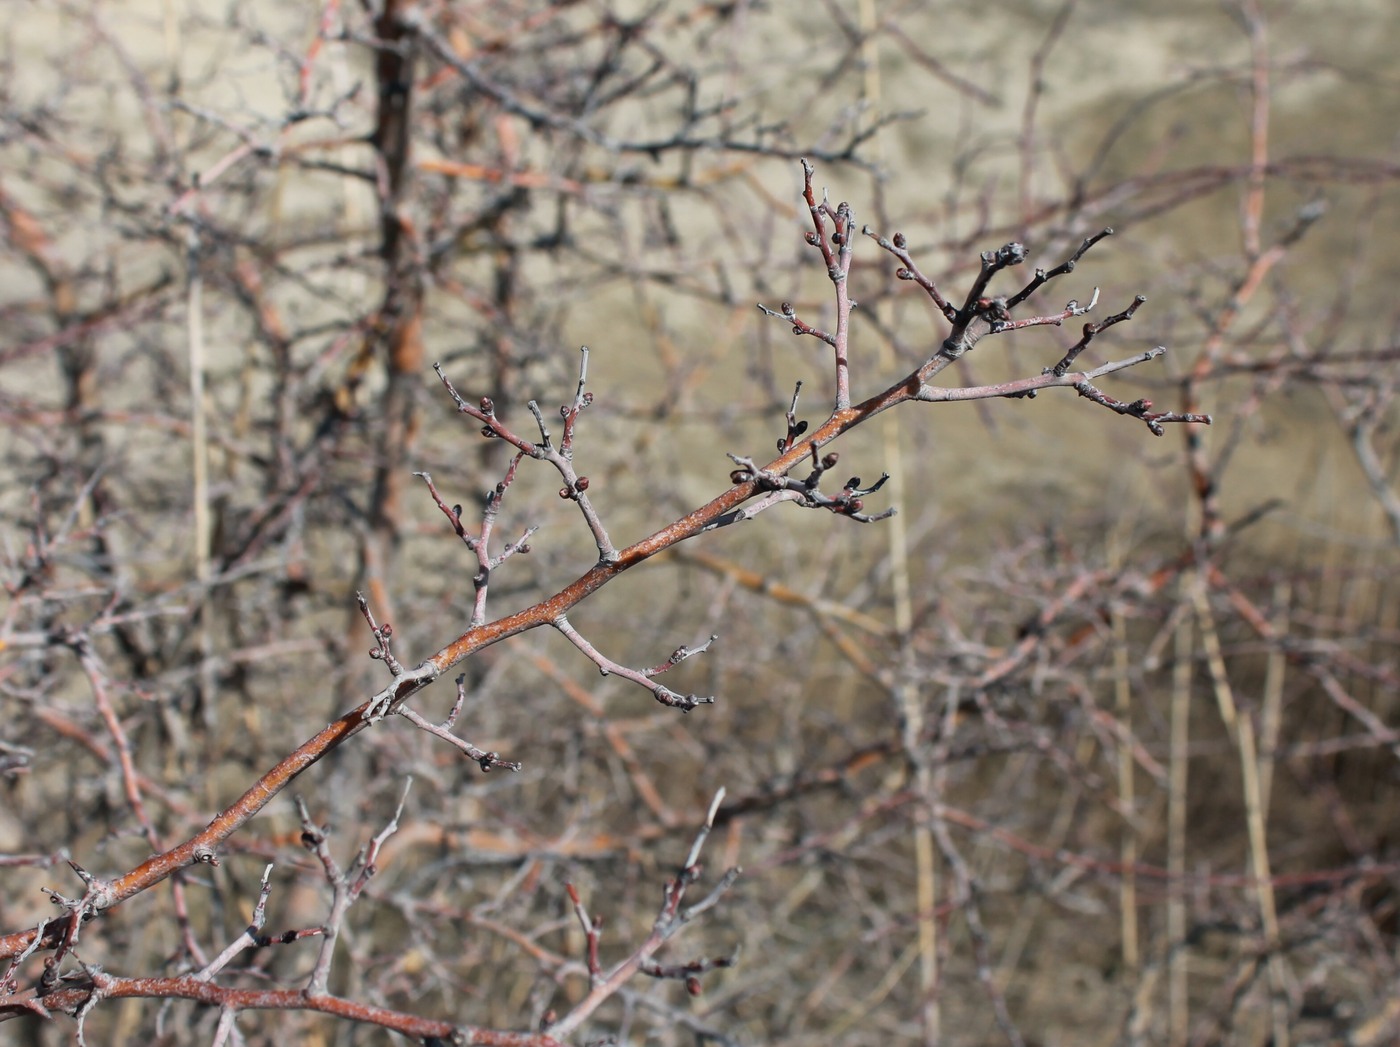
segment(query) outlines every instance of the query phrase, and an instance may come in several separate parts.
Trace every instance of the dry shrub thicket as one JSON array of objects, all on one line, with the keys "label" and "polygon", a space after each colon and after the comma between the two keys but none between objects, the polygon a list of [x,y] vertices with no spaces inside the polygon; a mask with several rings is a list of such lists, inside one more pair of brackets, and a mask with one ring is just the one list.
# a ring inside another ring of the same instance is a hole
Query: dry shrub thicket
[{"label": "dry shrub thicket", "polygon": [[[375,1043],[391,1029],[424,1043],[1385,1043],[1397,1037],[1397,642],[1395,429],[1394,142],[1375,140],[1396,84],[1362,65],[1384,51],[1385,5],[1328,34],[1252,3],[1134,24],[1091,2],[973,21],[954,9],[726,4],[323,2],[319,5],[7,4],[0,207],[5,242],[0,404],[5,425],[0,638],[0,1019],[8,1043]],[[1132,42],[1175,32],[1183,50],[1160,77]],[[1140,88],[1072,92],[1092,69]]]}]

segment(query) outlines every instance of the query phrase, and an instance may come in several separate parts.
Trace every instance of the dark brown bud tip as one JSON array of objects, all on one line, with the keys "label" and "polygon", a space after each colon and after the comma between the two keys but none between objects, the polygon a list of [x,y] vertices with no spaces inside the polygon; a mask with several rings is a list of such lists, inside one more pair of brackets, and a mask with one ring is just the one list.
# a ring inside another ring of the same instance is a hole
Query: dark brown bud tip
[{"label": "dark brown bud tip", "polygon": [[590,481],[586,475],[578,478],[574,486],[576,491],[582,492],[588,490]]}]

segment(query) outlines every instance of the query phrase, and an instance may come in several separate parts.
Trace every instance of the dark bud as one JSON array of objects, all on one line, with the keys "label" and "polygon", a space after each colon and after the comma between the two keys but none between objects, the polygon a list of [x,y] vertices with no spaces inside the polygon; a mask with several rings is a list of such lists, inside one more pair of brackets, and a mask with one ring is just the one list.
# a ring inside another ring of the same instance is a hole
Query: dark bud
[{"label": "dark bud", "polygon": [[821,462],[823,469],[831,469],[839,462],[839,453],[835,452],[830,452],[822,457]]},{"label": "dark bud", "polygon": [[896,270],[895,275],[897,279],[906,281],[914,279],[912,271],[905,267],[901,267]]},{"label": "dark bud", "polygon": [[902,232],[897,232],[893,238],[893,243],[896,248],[901,249],[905,248],[907,243],[906,238]]},{"label": "dark bud", "polygon": [[860,499],[851,499],[847,506],[847,511],[850,513],[860,513],[863,509],[863,501]]},{"label": "dark bud", "polygon": [[[463,510],[461,504],[454,504],[452,508],[452,515],[455,520],[460,520]],[[499,488],[498,489],[498,493],[500,493]]]},{"label": "dark bud", "polygon": [[530,553],[531,549],[530,545],[527,543],[518,546],[517,551],[522,554],[526,554]]},{"label": "dark bud", "polygon": [[482,426],[481,433],[486,439],[494,438],[497,434],[493,427],[489,426]]},{"label": "dark bud", "polygon": [[780,312],[786,317],[790,317],[794,315],[794,306],[789,302],[785,301],[780,304]]},{"label": "dark bud", "polygon": [[489,397],[482,397],[480,401],[480,408],[482,412],[489,415],[494,414],[494,401]]},{"label": "dark bud", "polygon": [[385,623],[381,630],[381,636],[385,639],[392,638],[393,632],[391,624]]},{"label": "dark bud", "polygon": [[977,311],[985,316],[994,323],[1010,321],[1010,313],[1003,298],[988,298],[984,297],[977,300],[975,307]]},{"label": "dark bud", "polygon": [[702,992],[702,988],[700,980],[692,974],[685,979],[685,985],[687,993],[693,997],[698,997]]},{"label": "dark bud", "polygon": [[861,486],[861,478],[857,476],[849,479],[845,486],[846,489],[851,490],[859,489]]},{"label": "dark bud", "polygon": [[809,426],[807,420],[801,420],[790,430],[793,436],[801,436],[806,432]]},{"label": "dark bud", "polygon": [[997,251],[996,260],[1000,265],[1015,265],[1025,261],[1027,250],[1024,245],[1018,242],[1012,242],[1005,245]]},{"label": "dark bud", "polygon": [[808,231],[805,235],[805,239],[808,244],[812,246],[816,246],[820,243],[817,234],[813,231]]},{"label": "dark bud", "polygon": [[561,499],[568,500],[574,497],[574,493],[571,488],[566,486],[561,488],[558,493],[558,494]]},{"label": "dark bud", "polygon": [[736,469],[730,473],[730,479],[731,483],[736,485],[746,483],[751,479],[751,475],[747,470],[741,469]]},{"label": "dark bud", "polygon": [[567,419],[570,413],[570,408],[566,405],[561,405],[559,408],[559,413],[561,417]]},{"label": "dark bud", "polygon": [[589,487],[590,480],[586,475],[578,478],[574,486],[576,491],[581,492],[586,491]]},{"label": "dark bud", "polygon": [[372,659],[378,660],[382,658],[383,654],[382,650],[379,648],[369,649],[368,655]]},{"label": "dark bud", "polygon": [[592,404],[594,400],[594,394],[591,392],[584,392],[582,399],[583,406],[588,406]]},{"label": "dark bud", "polygon": [[843,233],[835,230],[832,234],[831,239],[833,244],[838,246],[844,243],[845,238]]},{"label": "dark bud", "polygon": [[1151,410],[1152,406],[1152,401],[1147,399],[1139,399],[1130,405],[1131,410],[1141,413],[1144,413]]}]

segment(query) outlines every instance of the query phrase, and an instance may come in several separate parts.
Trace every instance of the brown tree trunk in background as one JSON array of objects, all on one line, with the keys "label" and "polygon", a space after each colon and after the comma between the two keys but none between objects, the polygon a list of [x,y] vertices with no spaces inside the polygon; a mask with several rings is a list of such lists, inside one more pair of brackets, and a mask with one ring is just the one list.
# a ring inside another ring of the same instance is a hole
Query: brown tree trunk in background
[{"label": "brown tree trunk in background", "polygon": [[388,0],[376,23],[378,37],[386,44],[377,55],[378,113],[373,139],[381,208],[381,255],[385,272],[385,290],[377,321],[366,335],[365,357],[382,350],[387,374],[375,437],[375,480],[366,533],[362,536],[357,588],[363,589],[387,619],[392,617],[388,586],[383,581],[392,572],[399,539],[401,506],[407,458],[419,429],[413,390],[423,374],[422,317],[425,291],[421,259],[417,256],[413,225],[399,209],[409,180],[410,120],[414,64],[413,41],[400,20],[402,0]]}]

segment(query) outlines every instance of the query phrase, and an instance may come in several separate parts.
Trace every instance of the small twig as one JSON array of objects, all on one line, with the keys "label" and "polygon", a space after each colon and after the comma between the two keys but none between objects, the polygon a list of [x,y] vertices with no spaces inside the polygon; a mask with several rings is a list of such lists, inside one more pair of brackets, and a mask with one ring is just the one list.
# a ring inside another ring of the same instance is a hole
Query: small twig
[{"label": "small twig", "polygon": [[1075,383],[1074,387],[1080,395],[1117,413],[1142,420],[1156,437],[1164,435],[1163,423],[1211,424],[1211,415],[1166,411],[1154,412],[1152,400],[1144,398],[1128,403],[1117,400],[1099,390],[1086,379]]},{"label": "small twig", "polygon": [[[833,210],[824,191],[820,203],[816,199],[813,182],[814,168],[804,157],[801,161],[804,178],[803,196],[807,203],[814,230],[806,235],[806,242],[820,250],[835,292],[836,328],[831,336],[822,336],[834,349],[835,376],[834,409],[841,412],[850,406],[849,348],[850,314],[855,305],[850,297],[848,276],[853,258],[854,238],[854,218],[850,205],[843,201]],[[826,218],[833,223],[830,232],[826,229]],[[798,329],[798,322],[794,321],[794,331]]]},{"label": "small twig", "polygon": [[582,345],[579,375],[573,404],[559,408],[565,425],[560,445],[560,452],[566,458],[571,459],[575,424],[580,412],[593,404],[593,394],[585,391],[590,350]]},{"label": "small twig", "polygon": [[791,449],[795,443],[808,429],[808,423],[804,420],[800,420],[796,417],[797,403],[803,384],[800,380],[795,383],[794,393],[785,415],[787,427],[786,435],[777,442],[777,449],[780,454],[785,453]]},{"label": "small twig", "polygon": [[924,386],[918,392],[917,399],[933,402],[972,400],[1000,397],[1031,398],[1040,390],[1059,387],[1071,387],[1087,398],[1118,413],[1142,419],[1156,436],[1164,434],[1160,426],[1167,423],[1211,424],[1211,417],[1203,413],[1153,412],[1151,401],[1143,399],[1126,404],[1103,393],[1092,384],[1093,379],[1157,358],[1165,353],[1165,348],[1158,346],[1134,357],[1104,364],[1090,371],[1057,375],[1051,370],[1032,377],[978,387],[947,388]]},{"label": "small twig", "polygon": [[958,310],[947,301],[938,289],[934,281],[922,273],[908,250],[906,238],[903,233],[896,232],[893,237],[887,238],[877,233],[867,225],[862,230],[864,234],[874,240],[879,247],[893,255],[902,264],[894,273],[896,279],[914,282],[926,292],[948,322],[957,321]]},{"label": "small twig", "polygon": [[1146,302],[1146,297],[1139,294],[1127,308],[1096,323],[1089,323],[1084,325],[1081,339],[1067,351],[1064,356],[1050,371],[1058,376],[1063,376],[1094,337],[1109,327],[1132,318],[1138,308]]},{"label": "small twig", "polygon": [[[664,669],[636,670],[613,661],[600,652],[572,626],[566,615],[561,614],[550,623],[591,661],[598,666],[603,675],[615,675],[647,688],[660,703],[687,712],[702,704],[714,704],[714,696],[702,696],[695,694],[681,694],[653,681],[651,677]],[[698,653],[708,647],[713,638],[693,653]]]},{"label": "small twig", "polygon": [[[881,488],[890,478],[885,473],[870,487],[862,487],[860,477],[851,477],[837,495],[827,495],[817,488],[824,473],[835,467],[840,457],[835,451],[818,458],[814,447],[811,451],[814,462],[813,470],[803,479],[796,479],[769,469],[761,468],[750,458],[731,453],[727,454],[740,468],[731,473],[731,480],[736,483],[755,482],[760,489],[777,493],[777,497],[767,504],[775,504],[779,500],[791,500],[804,508],[823,509],[862,523],[876,522],[893,516],[896,510],[891,508],[874,515],[864,513],[864,499]],[[760,510],[757,504],[748,507],[749,518]]]},{"label": "small twig", "polygon": [[395,679],[405,676],[405,669],[392,653],[391,642],[393,631],[391,623],[385,622],[381,627],[376,621],[363,592],[357,592],[356,599],[360,611],[370,628],[377,645],[368,651],[370,658],[383,661]]},{"label": "small twig", "polygon": [[710,893],[697,904],[683,909],[681,905],[688,889],[700,876],[699,855],[712,827],[716,814],[726,792],[721,787],[715,795],[683,865],[665,885],[662,903],[649,936],[632,954],[600,979],[592,980],[589,993],[564,1017],[546,1026],[543,1031],[556,1038],[565,1039],[579,1028],[604,1001],[619,991],[624,984],[651,962],[651,957],[692,919],[715,905],[741,874],[739,867],[728,870]]},{"label": "small twig", "polygon": [[274,867],[274,863],[267,863],[260,884],[259,897],[252,914],[248,927],[216,957],[201,970],[191,976],[197,980],[210,981],[236,956],[244,950],[258,944],[261,937],[260,933],[265,925],[267,901],[271,892],[270,878]]},{"label": "small twig", "polygon": [[602,917],[590,917],[575,885],[571,882],[565,882],[565,889],[574,907],[574,911],[585,933],[586,939],[586,952],[590,991],[595,988],[602,972],[598,951],[602,925]]},{"label": "small twig", "polygon": [[1047,271],[1037,268],[1033,278],[1022,290],[1006,299],[1008,308],[1013,308],[1026,300],[1048,281],[1073,272],[1078,262],[1088,250],[1104,239],[1112,235],[1115,231],[1110,226],[1085,239],[1073,255],[1065,261]]},{"label": "small twig", "polygon": [[704,653],[718,638],[718,634],[712,634],[709,638],[699,645],[694,647],[683,645],[677,648],[665,662],[651,668],[642,671],[647,677],[654,677],[670,670],[688,658]]},{"label": "small twig", "polygon": [[593,403],[592,394],[584,391],[587,376],[588,350],[584,346],[578,382],[573,403],[560,407],[560,414],[564,421],[564,434],[559,447],[554,446],[543,412],[537,401],[530,400],[526,405],[535,420],[541,439],[537,444],[518,436],[496,416],[494,402],[488,397],[482,397],[479,407],[468,403],[453,387],[439,364],[434,364],[434,369],[457,406],[458,411],[483,423],[482,436],[504,439],[524,455],[549,462],[565,481],[558,496],[577,504],[594,539],[601,564],[615,563],[620,557],[587,494],[591,483],[589,477],[579,475],[573,465],[573,437],[578,414]]},{"label": "small twig", "polygon": [[520,463],[525,455],[523,451],[513,456],[504,476],[486,496],[480,533],[474,536],[467,532],[461,521],[463,509],[459,503],[448,507],[436,488],[430,474],[424,471],[413,474],[423,480],[439,510],[447,517],[457,535],[476,556],[478,569],[473,578],[475,593],[471,622],[472,626],[479,626],[486,621],[486,602],[492,571],[514,554],[530,552],[529,540],[538,529],[536,525],[526,528],[519,539],[504,546],[501,553],[495,556],[490,555],[490,540],[506,491],[514,480]]},{"label": "small twig", "polygon": [[757,308],[767,316],[781,319],[792,325],[792,334],[799,336],[812,336],[834,347],[837,341],[835,335],[821,329],[811,326],[797,316],[792,303],[784,301],[776,311],[765,306],[760,303]]},{"label": "small twig", "polygon": [[313,998],[327,994],[330,968],[342,923],[349,909],[378,870],[377,861],[385,841],[396,831],[413,780],[410,775],[405,781],[399,802],[391,819],[356,856],[348,870],[342,870],[329,851],[324,829],[313,822],[303,800],[298,796],[296,803],[301,818],[303,843],[320,861],[327,881],[332,890],[332,903],[323,928],[324,935],[315,965],[306,985],[306,996]]},{"label": "small twig", "polygon": [[466,698],[465,673],[456,678],[457,697],[447,719],[440,725],[432,723],[406,705],[399,705],[395,711],[420,729],[447,742],[460,750],[480,766],[484,773],[497,768],[518,771],[523,767],[521,763],[504,759],[498,752],[484,751],[452,733],[451,729],[462,709]]}]

